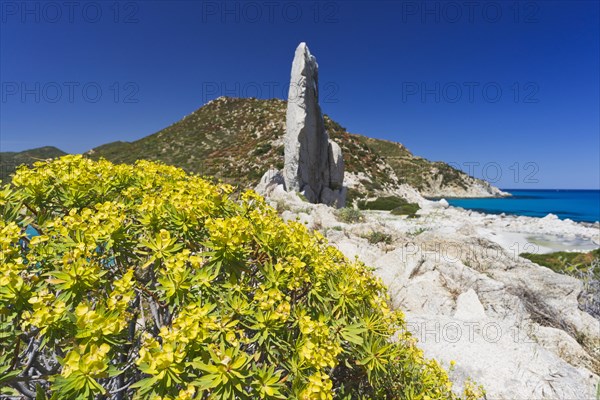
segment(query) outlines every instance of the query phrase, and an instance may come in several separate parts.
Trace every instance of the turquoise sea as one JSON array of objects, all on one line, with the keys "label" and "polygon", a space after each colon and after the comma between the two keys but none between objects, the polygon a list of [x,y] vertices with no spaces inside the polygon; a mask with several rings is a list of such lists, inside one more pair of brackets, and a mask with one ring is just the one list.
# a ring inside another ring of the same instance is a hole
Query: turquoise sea
[{"label": "turquoise sea", "polygon": [[557,215],[559,218],[585,222],[595,222],[600,221],[600,190],[568,190],[564,189],[540,190],[502,189],[505,191],[511,193],[512,197],[500,198],[483,198],[469,199],[463,198],[447,199],[450,205],[487,213],[497,214],[501,213],[536,217],[543,217],[550,213]]}]

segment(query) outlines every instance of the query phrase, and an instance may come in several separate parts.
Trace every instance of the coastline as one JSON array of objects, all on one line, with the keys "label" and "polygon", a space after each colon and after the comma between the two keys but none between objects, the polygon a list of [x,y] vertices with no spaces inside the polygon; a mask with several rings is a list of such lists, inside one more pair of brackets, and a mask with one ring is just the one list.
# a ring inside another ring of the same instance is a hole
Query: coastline
[{"label": "coastline", "polygon": [[577,252],[590,251],[600,247],[600,223],[591,223],[560,219],[553,214],[549,214],[544,217],[534,217],[509,214],[494,214],[464,209],[459,207],[450,207],[467,213],[472,223],[478,225],[477,234],[482,237],[497,243],[508,251],[522,250],[518,254],[525,252],[544,254],[559,251],[566,251]]},{"label": "coastline", "polygon": [[457,197],[447,198],[450,205],[472,211],[501,216],[508,215],[544,218],[551,214],[565,221],[573,220],[580,223],[585,223],[591,226],[598,226],[600,219],[600,190],[596,189],[505,189],[513,195],[509,198],[483,198]]}]

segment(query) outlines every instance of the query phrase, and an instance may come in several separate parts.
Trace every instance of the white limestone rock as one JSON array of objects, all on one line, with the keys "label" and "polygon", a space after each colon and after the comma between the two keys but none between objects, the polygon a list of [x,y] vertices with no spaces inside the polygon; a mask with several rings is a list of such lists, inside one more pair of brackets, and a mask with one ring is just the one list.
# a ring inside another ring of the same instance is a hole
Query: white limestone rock
[{"label": "white limestone rock", "polygon": [[[405,312],[408,329],[414,333],[426,355],[448,366],[451,360],[457,361],[451,378],[459,391],[468,377],[484,386],[489,398],[499,399],[530,398],[543,399],[592,398],[600,381],[597,346],[600,341],[600,322],[578,308],[578,297],[582,290],[581,282],[519,258],[515,253],[479,236],[480,227],[490,221],[495,223],[514,222],[517,217],[485,216],[450,207],[428,209],[427,215],[415,220],[401,219],[384,212],[365,212],[365,223],[344,226],[342,235],[328,237],[330,242],[350,258],[357,256],[366,263],[375,267],[375,272],[388,287],[393,306]],[[361,227],[394,233],[393,250],[385,252],[362,238]],[[554,232],[547,222],[552,222],[560,232],[572,224],[548,219],[528,219],[532,226],[536,220]],[[589,237],[594,233],[579,223],[579,229]]]},{"label": "white limestone rock", "polygon": [[345,193],[343,189],[344,165],[340,147],[329,138],[325,128],[323,116],[319,105],[318,78],[318,65],[305,43],[300,43],[296,50],[292,66],[291,76],[286,115],[286,132],[284,138],[284,168],[283,173],[286,189],[302,193],[310,203],[322,203],[342,208],[345,202]]},{"label": "white limestone rock", "polygon": [[287,190],[303,191],[305,186],[309,186],[312,192],[316,194],[320,193],[328,165],[328,137],[326,136],[323,119],[318,101],[318,67],[315,57],[311,55],[309,50],[305,43],[301,43],[296,50],[292,66],[286,118],[286,133],[284,139],[285,156],[284,173]]},{"label": "white limestone rock", "polygon": [[456,303],[456,311],[454,317],[457,319],[465,321],[477,321],[484,320],[486,316],[484,308],[479,299],[475,291],[471,288],[465,292],[458,296]]}]

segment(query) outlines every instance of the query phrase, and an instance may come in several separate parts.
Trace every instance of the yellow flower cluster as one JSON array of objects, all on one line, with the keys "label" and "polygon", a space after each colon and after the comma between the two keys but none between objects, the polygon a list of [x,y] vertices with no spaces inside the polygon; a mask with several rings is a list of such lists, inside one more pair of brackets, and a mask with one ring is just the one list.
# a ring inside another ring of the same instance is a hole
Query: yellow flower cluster
[{"label": "yellow flower cluster", "polygon": [[228,218],[207,219],[205,227],[210,232],[211,247],[215,252],[220,253],[226,258],[233,258],[243,251],[246,244],[250,238],[251,225],[249,221],[241,216],[235,216]]},{"label": "yellow flower cluster", "polygon": [[257,303],[258,307],[263,311],[272,311],[272,319],[277,320],[285,321],[289,318],[291,306],[289,301],[291,300],[289,296],[285,296],[283,292],[276,288],[267,289],[262,286],[255,291],[254,299]]},{"label": "yellow flower cluster", "polygon": [[107,344],[103,344],[99,346],[95,344],[88,345],[90,346],[82,345],[78,346],[68,353],[63,362],[63,368],[61,374],[63,377],[68,378],[72,373],[77,372],[92,378],[99,378],[104,376],[108,368],[108,363],[110,359],[107,356],[110,350],[110,346]]},{"label": "yellow flower cluster", "polygon": [[157,375],[160,380],[168,374],[179,374],[183,373],[183,363],[186,355],[185,350],[185,346],[170,342],[163,343],[162,345],[154,338],[146,334],[144,337],[143,345],[139,352],[139,357],[136,363],[142,372],[151,375]]},{"label": "yellow flower cluster", "polygon": [[290,290],[298,290],[311,281],[311,277],[307,268],[307,264],[295,256],[289,256],[279,262],[274,266],[275,270],[279,272],[284,271],[289,276],[289,280],[286,287]]},{"label": "yellow flower cluster", "polygon": [[6,262],[2,263],[2,269],[0,272],[0,299],[7,301],[15,300],[19,298],[27,297],[30,287],[26,285],[21,275],[24,265],[22,260],[17,260],[14,262]]},{"label": "yellow flower cluster", "polygon": [[[32,274],[27,272],[27,266],[24,259],[20,257],[20,242],[23,238],[22,229],[14,222],[7,222],[0,219],[0,264],[2,267],[0,270],[0,300],[9,303],[19,300],[24,300],[28,298],[30,294],[31,288],[23,277],[28,277],[30,282],[32,278]],[[5,311],[0,302],[0,316]],[[0,197],[0,202],[2,201],[2,197]]]},{"label": "yellow flower cluster", "polygon": [[130,268],[122,277],[113,282],[113,290],[110,294],[107,300],[107,307],[109,311],[114,311],[124,317],[128,317],[129,315],[127,311],[128,306],[134,297],[134,269]]},{"label": "yellow flower cluster", "polygon": [[106,313],[102,310],[95,310],[85,303],[80,303],[75,309],[74,314],[76,318],[76,324],[78,331],[75,337],[85,342],[89,341],[96,342],[101,340],[107,336],[116,335],[125,329],[128,323],[126,314],[110,313]]},{"label": "yellow flower cluster", "polygon": [[304,315],[299,318],[299,328],[302,335],[302,344],[299,351],[300,359],[307,362],[310,365],[318,370],[324,369],[328,367],[334,367],[337,363],[337,356],[342,350],[338,342],[331,338],[328,324],[325,318],[321,316],[318,320],[312,320],[309,315]]},{"label": "yellow flower cluster", "polygon": [[4,261],[10,257],[18,254],[18,250],[17,245],[19,241],[22,236],[20,227],[16,223],[12,222],[7,223],[6,221],[0,219],[0,255],[1,259],[0,261]]},{"label": "yellow flower cluster", "polygon": [[66,302],[56,299],[54,294],[50,293],[47,289],[42,289],[35,295],[29,298],[28,303],[31,304],[31,310],[24,311],[22,319],[23,328],[26,328],[31,325],[40,329],[40,334],[44,334],[52,324],[59,322],[60,320],[64,318],[66,309]]},{"label": "yellow flower cluster", "polygon": [[162,328],[160,334],[164,342],[187,344],[194,342],[202,342],[208,338],[211,331],[217,329],[217,322],[215,316],[210,314],[215,306],[207,305],[201,306],[197,304],[190,304],[173,320],[172,329]]},{"label": "yellow flower cluster", "polygon": [[333,385],[329,376],[321,372],[317,372],[309,377],[308,384],[301,394],[300,397],[301,400],[329,400],[333,399],[332,392],[332,387]]}]

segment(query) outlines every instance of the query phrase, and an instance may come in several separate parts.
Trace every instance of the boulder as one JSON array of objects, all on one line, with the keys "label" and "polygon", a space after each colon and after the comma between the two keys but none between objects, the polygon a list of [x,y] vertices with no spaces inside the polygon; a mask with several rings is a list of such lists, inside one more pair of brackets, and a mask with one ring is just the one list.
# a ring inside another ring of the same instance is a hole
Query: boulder
[{"label": "boulder", "polygon": [[276,169],[270,168],[262,177],[255,189],[256,192],[264,196],[268,196],[273,190],[273,189],[279,185],[283,185],[285,189],[285,181],[283,175],[280,171]]}]

